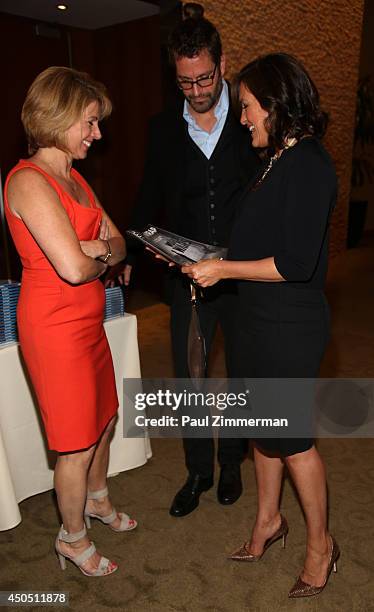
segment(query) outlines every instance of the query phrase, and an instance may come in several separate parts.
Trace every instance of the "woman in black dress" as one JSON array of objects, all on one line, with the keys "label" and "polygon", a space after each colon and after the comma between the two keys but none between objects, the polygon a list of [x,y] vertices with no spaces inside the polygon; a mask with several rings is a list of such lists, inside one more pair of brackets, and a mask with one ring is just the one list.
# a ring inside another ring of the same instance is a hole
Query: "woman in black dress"
[{"label": "woman in black dress", "polygon": [[[249,129],[254,147],[263,149],[267,156],[263,167],[243,196],[234,225],[227,261],[207,260],[181,269],[202,287],[210,286],[222,279],[238,279],[239,313],[237,317],[236,356],[230,371],[240,378],[311,378],[317,375],[328,337],[329,313],[323,290],[327,268],[329,219],[336,200],[336,174],[329,156],[320,141],[326,129],[327,117],[320,109],[318,92],[303,66],[294,57],[279,53],[261,57],[244,67],[238,75],[234,93],[241,106],[241,122]],[[273,542],[288,535],[288,524],[280,513],[279,506],[283,469],[285,463],[298,492],[306,519],[307,531],[307,546],[304,567],[296,583],[289,593],[290,597],[315,595],[323,589],[339,555],[338,546],[327,530],[327,502],[325,468],[311,438],[259,439],[254,442],[254,454],[258,493],[258,511],[251,537],[231,558],[242,561],[258,561]]]}]

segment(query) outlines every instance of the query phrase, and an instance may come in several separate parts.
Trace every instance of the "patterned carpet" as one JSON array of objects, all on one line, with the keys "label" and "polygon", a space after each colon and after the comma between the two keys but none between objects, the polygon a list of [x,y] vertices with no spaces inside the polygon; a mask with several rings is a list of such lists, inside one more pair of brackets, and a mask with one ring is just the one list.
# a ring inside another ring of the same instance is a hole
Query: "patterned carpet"
[{"label": "patterned carpet", "polygon": [[[374,506],[374,446],[371,440],[323,440],[318,443],[326,463],[329,483],[330,527],[342,550],[337,574],[331,576],[328,586],[319,597],[301,601],[287,600],[287,593],[302,566],[305,542],[305,531],[303,517],[292,487],[286,478],[281,508],[291,526],[285,551],[276,543],[258,564],[241,564],[228,561],[225,556],[246,538],[255,515],[255,486],[252,459],[243,464],[244,493],[236,505],[224,507],[217,504],[215,488],[202,495],[198,510],[178,521],[167,514],[171,499],[184,479],[183,455],[179,442],[172,440],[152,440],[153,457],[145,466],[110,479],[109,486],[117,509],[127,511],[139,521],[139,528],[130,533],[116,534],[95,521],[91,532],[98,549],[119,563],[119,571],[105,579],[89,580],[69,563],[65,573],[60,571],[53,549],[53,541],[58,529],[58,519],[53,495],[50,491],[21,503],[22,523],[15,529],[0,533],[0,589],[70,591],[70,609],[78,611],[185,612],[199,611],[226,612],[273,612],[278,611],[374,612],[374,523],[372,519]],[[373,282],[374,248],[370,245],[349,251],[334,261],[331,269],[328,292],[333,316],[333,332],[322,370],[324,376],[374,377],[374,286]],[[168,308],[160,303],[137,309],[143,377],[171,375],[171,359],[168,332]],[[222,348],[218,337],[211,373],[215,376],[223,375]]]}]

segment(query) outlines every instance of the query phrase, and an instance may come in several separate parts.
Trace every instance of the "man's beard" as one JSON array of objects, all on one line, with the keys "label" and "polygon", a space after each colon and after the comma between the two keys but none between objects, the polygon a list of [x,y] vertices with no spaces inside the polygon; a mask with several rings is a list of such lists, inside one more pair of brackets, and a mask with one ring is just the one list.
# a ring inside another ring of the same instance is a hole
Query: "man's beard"
[{"label": "man's beard", "polygon": [[203,88],[200,96],[195,96],[191,95],[189,96],[185,94],[186,99],[189,104],[195,112],[200,113],[205,113],[209,111],[214,107],[218,100],[220,96],[223,87],[222,82],[222,78],[219,78],[215,87],[214,90],[208,93],[204,93]]}]

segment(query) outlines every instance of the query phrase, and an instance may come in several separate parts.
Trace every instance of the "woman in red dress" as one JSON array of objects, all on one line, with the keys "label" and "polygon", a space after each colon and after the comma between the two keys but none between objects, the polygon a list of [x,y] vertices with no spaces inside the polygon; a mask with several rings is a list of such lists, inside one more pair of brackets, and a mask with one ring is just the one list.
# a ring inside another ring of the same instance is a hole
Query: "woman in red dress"
[{"label": "woman in red dress", "polygon": [[90,527],[90,517],[98,518],[116,532],[136,528],[136,522],[123,513],[116,513],[109,500],[106,479],[109,456],[109,438],[115,422],[118,405],[112,360],[103,325],[105,295],[102,283],[98,280],[108,267],[123,259],[126,252],[125,241],[86,182],[72,167],[73,160],[85,158],[94,141],[101,138],[99,121],[111,113],[111,105],[105,87],[84,73],[66,67],[51,67],[41,73],[29,88],[22,112],[22,120],[29,143],[30,158],[19,162],[10,172],[5,187],[6,214],[12,236],[23,264],[21,290],[17,313],[20,346],[36,393],[47,436],[49,448],[59,452],[55,469],[54,484],[63,524],[56,540],[56,550],[63,570],[66,558],[77,565],[86,576],[106,575],[116,570],[118,566],[99,554],[88,539],[84,522]]}]

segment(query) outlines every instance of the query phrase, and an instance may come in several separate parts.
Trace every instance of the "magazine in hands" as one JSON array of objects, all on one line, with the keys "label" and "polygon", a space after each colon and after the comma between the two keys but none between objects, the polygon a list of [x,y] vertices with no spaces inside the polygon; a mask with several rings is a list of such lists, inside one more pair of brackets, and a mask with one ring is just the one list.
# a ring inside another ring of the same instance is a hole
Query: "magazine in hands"
[{"label": "magazine in hands", "polygon": [[142,242],[150,249],[161,255],[169,261],[181,266],[195,263],[203,259],[216,259],[225,258],[227,254],[227,248],[212,245],[195,241],[149,224],[144,231],[128,230],[126,233],[136,238]]}]

